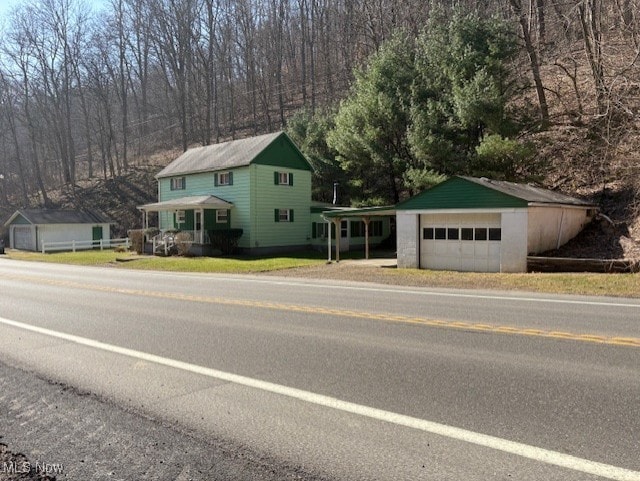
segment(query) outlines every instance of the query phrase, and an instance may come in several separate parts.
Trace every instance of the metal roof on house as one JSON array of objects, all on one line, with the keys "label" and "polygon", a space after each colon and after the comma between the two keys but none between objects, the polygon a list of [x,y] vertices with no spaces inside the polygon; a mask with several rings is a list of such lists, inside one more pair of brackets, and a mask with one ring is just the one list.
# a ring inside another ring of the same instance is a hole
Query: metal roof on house
[{"label": "metal roof on house", "polygon": [[139,206],[138,209],[144,211],[150,211],[154,212],[175,210],[196,209],[200,208],[205,209],[227,209],[232,208],[233,204],[216,196],[210,195],[204,195],[200,196],[190,196]]},{"label": "metal roof on house", "polygon": [[78,210],[38,209],[37,209],[22,209],[16,211],[4,225],[9,226],[19,215],[30,224],[36,225],[51,224],[99,224],[108,223],[110,224],[115,223],[103,214],[91,209]]},{"label": "metal roof on house", "polygon": [[159,172],[155,178],[160,178],[186,174],[223,170],[245,166],[249,165],[277,139],[282,136],[287,139],[297,154],[304,160],[304,164],[311,170],[310,166],[304,157],[283,131],[249,138],[189,149]]}]

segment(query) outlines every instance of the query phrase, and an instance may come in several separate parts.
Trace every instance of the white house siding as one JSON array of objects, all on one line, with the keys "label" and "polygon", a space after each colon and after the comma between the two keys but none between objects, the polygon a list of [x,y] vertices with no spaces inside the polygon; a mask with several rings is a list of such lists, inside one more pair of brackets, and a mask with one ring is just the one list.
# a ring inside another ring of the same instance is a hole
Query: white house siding
[{"label": "white house siding", "polygon": [[397,268],[419,268],[418,255],[418,247],[420,242],[419,235],[419,215],[411,212],[405,212],[397,211],[396,216],[397,248]]},{"label": "white house siding", "polygon": [[589,209],[585,207],[559,206],[529,206],[528,229],[528,254],[536,254],[550,250],[556,249],[570,240],[578,234],[591,219],[588,215]]},{"label": "white house siding", "polygon": [[510,273],[527,271],[527,224],[528,214],[527,209],[515,209],[501,214],[501,235],[500,272]]},{"label": "white house siding", "polygon": [[93,241],[93,227],[102,226],[103,240],[110,240],[110,228],[109,224],[47,224],[47,225],[37,225],[37,249],[41,251],[43,243],[81,241]]}]

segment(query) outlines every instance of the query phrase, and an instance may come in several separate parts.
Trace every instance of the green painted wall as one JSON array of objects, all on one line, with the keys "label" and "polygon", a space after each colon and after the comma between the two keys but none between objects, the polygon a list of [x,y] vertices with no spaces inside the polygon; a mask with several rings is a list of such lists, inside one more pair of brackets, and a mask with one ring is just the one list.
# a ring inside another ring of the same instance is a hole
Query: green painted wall
[{"label": "green painted wall", "polygon": [[[233,169],[233,185],[215,186],[214,172],[199,173],[185,176],[185,189],[170,191],[170,177],[159,179],[159,202],[190,196],[201,195],[214,195],[224,200],[234,204],[231,210],[231,227],[244,229],[239,243],[239,247],[250,247],[251,237],[251,178],[250,180],[252,166]],[[161,212],[159,216],[160,229],[175,228],[173,220],[173,213]],[[191,215],[190,227],[181,227],[185,229],[193,229],[193,215]],[[205,211],[205,225],[209,216]],[[213,219],[215,223],[215,211],[213,211]]]},{"label": "green painted wall", "polygon": [[[245,248],[304,245],[309,243],[311,235],[310,213],[311,171],[255,163],[249,166],[233,169],[233,185],[225,186],[214,186],[214,172],[186,175],[184,190],[170,190],[170,178],[159,179],[159,201],[165,201],[195,195],[214,195],[234,204],[231,210],[231,227],[244,229],[238,246]],[[274,209],[294,209],[294,222],[275,222]],[[293,185],[275,185],[274,172],[287,172],[293,176]],[[166,212],[159,215],[161,229],[178,228],[174,223],[174,214]],[[186,223],[179,228],[187,230],[193,229],[193,211],[186,211]],[[204,222],[207,227],[215,221],[215,211],[205,211]]]},{"label": "green painted wall", "polygon": [[30,225],[31,223],[27,220],[20,214],[16,216],[16,217],[11,224],[12,225]]},{"label": "green painted wall", "polygon": [[499,208],[513,208],[524,207],[528,205],[527,201],[494,190],[458,177],[454,177],[427,190],[397,205],[395,210],[424,210],[447,209],[476,209]]},{"label": "green painted wall", "polygon": [[[311,235],[310,228],[311,178],[311,172],[307,170],[290,169],[279,166],[253,164],[251,167],[253,174],[252,193],[252,205],[255,216],[253,220],[251,242],[251,248],[279,246],[295,246],[309,244]],[[294,222],[275,222],[275,209],[294,209]],[[287,172],[293,175],[293,185],[275,185],[274,178],[274,172]]]},{"label": "green painted wall", "polygon": [[306,160],[304,156],[284,132],[278,137],[274,141],[252,160],[251,164],[264,165],[291,169],[311,171],[312,169],[310,165]]}]

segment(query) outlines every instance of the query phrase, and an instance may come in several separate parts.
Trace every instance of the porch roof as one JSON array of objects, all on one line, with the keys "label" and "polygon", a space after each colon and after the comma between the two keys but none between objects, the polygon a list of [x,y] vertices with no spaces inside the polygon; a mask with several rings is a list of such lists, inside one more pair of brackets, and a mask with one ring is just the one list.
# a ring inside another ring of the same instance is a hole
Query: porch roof
[{"label": "porch roof", "polygon": [[234,204],[212,195],[203,195],[201,196],[191,196],[138,206],[138,210],[149,212],[171,211],[178,210],[201,209],[230,209]]}]

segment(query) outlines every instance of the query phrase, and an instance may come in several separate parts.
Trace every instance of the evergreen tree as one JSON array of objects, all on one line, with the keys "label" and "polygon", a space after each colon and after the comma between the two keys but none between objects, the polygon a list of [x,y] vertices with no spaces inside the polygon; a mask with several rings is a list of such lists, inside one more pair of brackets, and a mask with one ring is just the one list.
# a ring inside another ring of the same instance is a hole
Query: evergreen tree
[{"label": "evergreen tree", "polygon": [[[287,126],[287,132],[290,137],[313,166],[314,170],[312,177],[312,198],[317,201],[330,202],[333,196],[333,183],[337,182],[342,185],[346,185],[346,178],[345,174],[336,158],[338,154],[327,143],[327,135],[335,126],[334,121],[335,113],[317,112],[313,113],[308,109],[303,109],[294,114],[289,120]],[[344,203],[350,199],[342,197],[339,202]]]},{"label": "evergreen tree", "polygon": [[377,53],[372,56],[367,66],[356,72],[351,96],[342,102],[335,120],[335,127],[329,134],[327,143],[338,152],[338,160],[348,176],[353,199],[357,202],[378,203],[398,202],[403,189],[402,180],[403,172],[416,163],[407,141],[407,131],[410,119],[410,93],[414,75],[414,50],[406,37],[398,35],[383,45]]},{"label": "evergreen tree", "polygon": [[515,52],[516,39],[513,33],[503,21],[496,19],[483,19],[474,14],[464,15],[457,12],[449,22],[440,15],[434,15],[426,30],[420,36],[417,42],[415,66],[415,78],[412,89],[409,140],[416,158],[440,172],[448,174],[468,172],[476,154],[475,149],[486,134],[510,135],[515,128],[504,112],[511,93],[507,63]]}]

